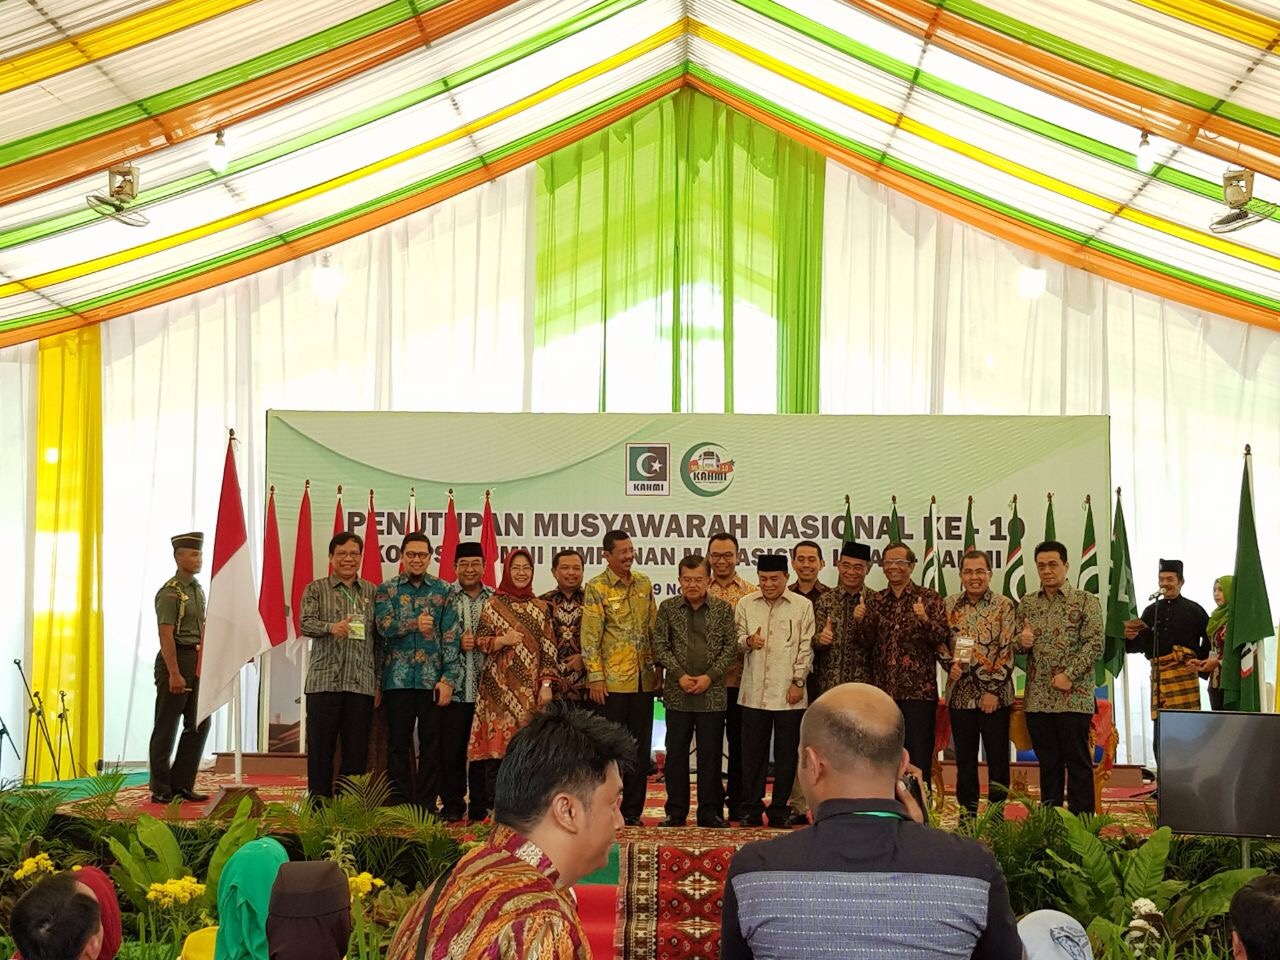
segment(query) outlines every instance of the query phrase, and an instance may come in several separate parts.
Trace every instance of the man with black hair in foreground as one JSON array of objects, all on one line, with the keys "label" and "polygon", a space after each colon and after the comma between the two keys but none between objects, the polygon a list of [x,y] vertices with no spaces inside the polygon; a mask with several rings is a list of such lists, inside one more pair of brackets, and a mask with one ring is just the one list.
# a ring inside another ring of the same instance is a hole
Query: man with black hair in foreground
[{"label": "man with black hair in foreground", "polygon": [[801,723],[799,779],[814,815],[814,826],[744,847],[732,858],[723,895],[721,960],[786,957],[791,960],[832,956],[832,944],[841,956],[881,956],[904,960],[937,960],[972,957],[981,960],[1021,960],[1023,954],[1002,871],[990,850],[977,841],[925,827],[921,808],[902,778],[909,770],[903,715],[887,693],[867,684],[851,683],[834,687],[810,705]]},{"label": "man with black hair in foreground", "polygon": [[10,922],[10,930],[20,955],[27,960],[94,960],[102,947],[103,935],[99,904],[90,891],[77,882],[73,872],[64,872],[45,879],[33,886],[15,905]]},{"label": "man with black hair in foreground", "polygon": [[1231,901],[1229,914],[1232,930],[1232,960],[1280,960],[1280,875],[1267,874],[1256,878],[1238,890]]},{"label": "man with black hair in foreground", "polygon": [[618,829],[624,825],[620,810],[624,774],[637,757],[636,744],[624,728],[593,713],[553,701],[512,738],[496,782],[495,829],[486,843],[470,852],[411,909],[397,931],[386,960],[407,960],[416,956],[454,960],[591,960],[591,951],[569,888],[589,873],[604,866]]}]

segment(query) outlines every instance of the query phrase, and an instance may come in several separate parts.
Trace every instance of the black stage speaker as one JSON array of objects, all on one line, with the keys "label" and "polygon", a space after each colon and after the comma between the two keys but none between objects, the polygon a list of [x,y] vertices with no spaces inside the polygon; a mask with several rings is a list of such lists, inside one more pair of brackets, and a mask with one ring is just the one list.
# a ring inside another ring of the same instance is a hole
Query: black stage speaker
[{"label": "black stage speaker", "polygon": [[1280,804],[1275,787],[1280,783],[1280,714],[1161,710],[1158,729],[1159,783],[1158,825],[1170,827],[1175,833],[1218,835],[1249,838],[1280,838]]}]

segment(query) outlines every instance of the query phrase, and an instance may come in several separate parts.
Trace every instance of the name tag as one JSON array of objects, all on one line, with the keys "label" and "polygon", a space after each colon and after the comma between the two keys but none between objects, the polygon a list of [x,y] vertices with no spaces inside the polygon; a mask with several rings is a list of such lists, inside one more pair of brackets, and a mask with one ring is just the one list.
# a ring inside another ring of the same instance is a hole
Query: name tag
[{"label": "name tag", "polygon": [[349,630],[348,635],[349,639],[358,640],[364,640],[366,637],[366,625],[364,619],[353,619],[349,624]]},{"label": "name tag", "polygon": [[956,636],[955,651],[954,657],[955,661],[961,664],[968,664],[973,661],[976,639],[972,637]]}]

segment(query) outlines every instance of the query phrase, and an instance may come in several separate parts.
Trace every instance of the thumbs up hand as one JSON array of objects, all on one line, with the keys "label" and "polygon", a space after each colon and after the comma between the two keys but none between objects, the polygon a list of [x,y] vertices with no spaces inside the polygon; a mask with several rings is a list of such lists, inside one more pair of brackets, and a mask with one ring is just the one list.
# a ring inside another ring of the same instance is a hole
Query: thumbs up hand
[{"label": "thumbs up hand", "polygon": [[1034,633],[1028,621],[1024,626],[1020,636],[1020,642],[1021,648],[1025,651],[1030,650],[1034,644]]},{"label": "thumbs up hand", "polygon": [[828,618],[817,640],[818,644],[825,647],[832,644],[834,637],[831,620]]},{"label": "thumbs up hand", "polygon": [[854,610],[854,620],[860,622],[866,617],[867,610],[864,596],[860,593],[858,602]]},{"label": "thumbs up hand", "polygon": [[754,650],[761,650],[765,644],[765,638],[761,635],[761,631],[758,626],[754,633],[749,637],[747,642],[749,647]]},{"label": "thumbs up hand", "polygon": [[333,636],[341,638],[347,637],[349,633],[349,628],[352,616],[349,614],[341,620],[333,624],[332,631]]},{"label": "thumbs up hand", "polygon": [[918,599],[913,604],[912,609],[916,616],[923,622],[928,622],[928,614],[922,601]]}]

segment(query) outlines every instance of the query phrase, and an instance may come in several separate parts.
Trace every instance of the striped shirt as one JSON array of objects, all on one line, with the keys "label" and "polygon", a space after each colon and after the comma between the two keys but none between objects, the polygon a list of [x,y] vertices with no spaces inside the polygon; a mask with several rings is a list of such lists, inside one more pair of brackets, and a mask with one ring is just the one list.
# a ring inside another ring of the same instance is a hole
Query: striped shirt
[{"label": "striped shirt", "polygon": [[[376,585],[358,578],[349,587],[335,575],[314,580],[304,589],[301,605],[300,623],[303,635],[311,638],[309,666],[304,693],[347,692],[373,696],[378,689],[377,667],[380,655],[379,642],[375,628],[374,601]],[[352,615],[352,623],[364,622],[364,639],[334,636],[333,625]]]},{"label": "striped shirt", "polygon": [[896,801],[867,799],[828,800],[819,807],[812,827],[741,848],[730,864],[723,900],[721,960],[851,960],[943,960],[947,958],[986,960],[1021,960],[1022,951],[1003,873],[990,851],[979,842],[931,829],[907,819],[905,808]]}]

